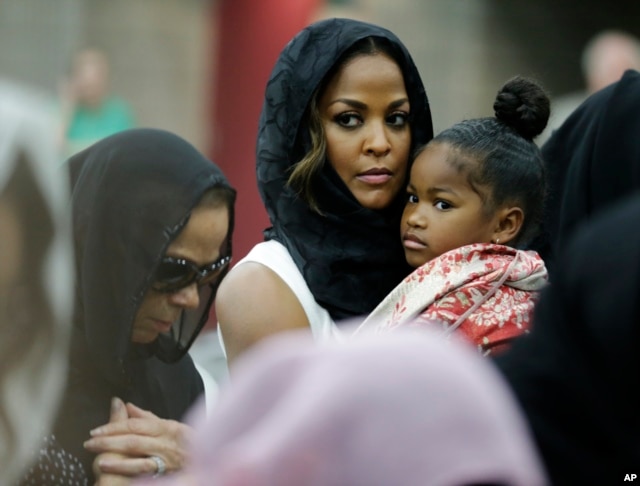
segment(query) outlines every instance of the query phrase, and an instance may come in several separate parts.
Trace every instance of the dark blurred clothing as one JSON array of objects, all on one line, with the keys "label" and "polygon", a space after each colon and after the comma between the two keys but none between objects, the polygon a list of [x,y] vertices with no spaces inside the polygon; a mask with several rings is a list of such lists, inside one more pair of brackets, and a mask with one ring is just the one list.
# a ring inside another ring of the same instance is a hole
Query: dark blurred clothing
[{"label": "dark blurred clothing", "polygon": [[516,340],[512,348],[495,360],[517,395],[530,423],[554,485],[603,485],[623,483],[624,475],[638,470],[640,466],[640,401],[637,391],[640,386],[640,249],[640,195],[635,195],[603,212],[580,228],[561,253],[554,282],[544,290],[536,309],[531,333]]},{"label": "dark blurred clothing", "polygon": [[592,95],[571,115],[542,148],[543,156],[548,170],[549,190],[542,235],[531,247],[539,252],[547,264],[552,282],[554,277],[556,260],[576,226],[582,222],[590,219],[606,207],[640,188],[640,74],[636,71],[627,71],[620,81]]}]

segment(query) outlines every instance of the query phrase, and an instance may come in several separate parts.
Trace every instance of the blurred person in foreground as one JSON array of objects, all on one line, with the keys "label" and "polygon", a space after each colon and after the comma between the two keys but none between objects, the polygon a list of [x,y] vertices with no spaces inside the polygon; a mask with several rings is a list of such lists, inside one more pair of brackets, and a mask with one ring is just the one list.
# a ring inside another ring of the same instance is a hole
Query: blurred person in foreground
[{"label": "blurred person in foreground", "polygon": [[528,419],[553,485],[601,485],[622,483],[627,475],[640,469],[640,401],[637,391],[640,386],[640,268],[640,192],[633,195],[629,194],[581,225],[563,249],[554,281],[543,292],[535,311],[531,334],[516,339],[511,349],[495,359],[519,400]]},{"label": "blurred person in foreground", "polygon": [[536,486],[548,484],[524,419],[506,385],[494,368],[465,343],[449,340],[430,330],[404,329],[386,337],[369,335],[343,343],[314,343],[310,334],[294,331],[265,339],[237,360],[233,381],[227,383],[214,414],[208,419],[197,408],[190,419],[197,431],[191,447],[189,464],[184,471],[157,483],[142,481],[140,485],[257,486],[333,486],[356,485],[379,486],[462,486],[469,485]]},{"label": "blurred person in foreground", "polygon": [[528,418],[554,484],[615,484],[640,467],[640,422],[637,390],[640,378],[639,345],[640,325],[640,136],[640,73],[629,69],[620,80],[592,95],[573,113],[542,148],[550,173],[550,203],[547,208],[545,240],[541,250],[551,272],[551,284],[543,292],[534,314],[531,334],[516,339],[511,350],[495,360],[516,393]]},{"label": "blurred person in foreground", "polygon": [[67,177],[55,170],[55,125],[46,99],[35,91],[7,80],[0,80],[0,355],[2,359],[0,366],[0,485],[13,484],[28,470],[28,466],[38,455],[54,452],[55,446],[48,434],[63,390],[67,367],[68,346],[73,296],[73,276],[70,219],[67,215],[68,189]]}]

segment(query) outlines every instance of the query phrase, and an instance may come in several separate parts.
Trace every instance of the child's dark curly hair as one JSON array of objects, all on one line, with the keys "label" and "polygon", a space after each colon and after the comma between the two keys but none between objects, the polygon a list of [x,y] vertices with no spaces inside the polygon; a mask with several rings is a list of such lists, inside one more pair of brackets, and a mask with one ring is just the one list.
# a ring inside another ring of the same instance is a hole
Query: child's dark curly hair
[{"label": "child's dark curly hair", "polygon": [[[549,98],[541,86],[532,80],[517,76],[506,82],[497,94],[493,107],[496,116],[462,121],[438,134],[430,143],[447,143],[452,149],[449,162],[459,170],[467,172],[470,184],[474,187],[483,187],[489,195],[483,203],[488,214],[505,205],[519,206],[524,214],[524,221],[519,233],[511,243],[513,247],[524,248],[537,234],[540,227],[546,190],[544,166],[541,153],[533,139],[543,131],[548,121],[550,110]],[[414,154],[414,160],[424,149],[423,145]]]}]

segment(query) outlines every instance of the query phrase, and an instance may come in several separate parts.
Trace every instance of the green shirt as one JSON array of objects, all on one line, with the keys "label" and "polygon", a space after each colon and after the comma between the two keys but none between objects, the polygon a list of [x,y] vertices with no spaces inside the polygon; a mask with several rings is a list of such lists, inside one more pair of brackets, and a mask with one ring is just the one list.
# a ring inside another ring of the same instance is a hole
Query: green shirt
[{"label": "green shirt", "polygon": [[85,148],[103,138],[125,129],[134,128],[135,120],[129,105],[122,99],[115,97],[110,97],[97,109],[78,106],[74,112],[66,134],[67,148],[67,155],[69,156]]}]

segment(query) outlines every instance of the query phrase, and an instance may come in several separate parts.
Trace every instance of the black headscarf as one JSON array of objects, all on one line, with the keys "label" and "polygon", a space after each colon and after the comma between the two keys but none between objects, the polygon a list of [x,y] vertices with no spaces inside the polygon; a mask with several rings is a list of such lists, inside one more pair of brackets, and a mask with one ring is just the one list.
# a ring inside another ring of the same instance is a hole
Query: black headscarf
[{"label": "black headscarf", "polygon": [[532,246],[545,260],[553,278],[556,257],[577,224],[619,199],[640,188],[640,74],[636,71],[627,71],[620,81],[594,94],[579,106],[542,148],[543,156],[549,173],[549,192],[542,238]]},{"label": "black headscarf", "polygon": [[640,468],[640,404],[638,392],[640,385],[640,298],[640,194],[616,203],[584,226],[580,227],[562,252],[555,281],[543,293],[535,311],[533,327],[530,335],[522,337],[506,353],[494,359],[517,395],[527,416],[554,485],[612,484],[623,480],[624,476]]},{"label": "black headscarf", "polygon": [[[107,138],[74,156],[69,161],[75,183],[72,194],[77,283],[69,384],[55,432],[63,446],[90,466],[90,457],[81,449],[90,429],[108,421],[111,396],[118,396],[167,419],[179,419],[202,391],[204,385],[186,352],[207,319],[215,288],[203,287],[200,292],[201,306],[197,309],[184,311],[174,326],[175,336],[163,335],[149,345],[131,344],[131,336],[135,315],[154,278],[155,271],[170,244],[185,226],[193,209],[207,190],[216,187],[226,187],[235,195],[222,172],[185,140],[169,132],[151,129],[126,130]],[[231,201],[229,233],[220,250],[220,255],[230,255],[233,220],[233,201]]]},{"label": "black headscarf", "polygon": [[402,190],[395,202],[386,211],[374,211],[361,206],[327,162],[314,186],[323,215],[313,212],[287,183],[292,166],[301,160],[310,147],[307,122],[305,113],[313,94],[344,52],[361,39],[372,36],[387,39],[397,51],[410,103],[412,146],[425,143],[432,138],[432,124],[426,93],[417,70],[406,48],[394,34],[377,26],[349,19],[329,19],[314,24],[301,31],[282,51],[268,82],[260,121],[257,148],[257,169],[258,187],[273,226],[265,231],[265,239],[274,239],[286,246],[318,303],[327,309],[334,319],[366,314],[372,310],[382,299],[410,270],[405,261],[398,230],[404,195]]}]

